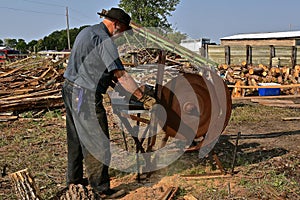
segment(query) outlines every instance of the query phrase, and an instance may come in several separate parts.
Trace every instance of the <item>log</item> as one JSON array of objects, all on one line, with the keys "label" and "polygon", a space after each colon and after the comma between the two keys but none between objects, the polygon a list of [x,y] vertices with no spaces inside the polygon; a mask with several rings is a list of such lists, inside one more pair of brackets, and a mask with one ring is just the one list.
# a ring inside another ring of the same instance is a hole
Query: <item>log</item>
[{"label": "log", "polygon": [[296,78],[300,77],[299,76],[299,74],[300,70],[298,70],[294,69],[293,77],[294,76]]},{"label": "log", "polygon": [[277,78],[277,82],[280,84],[284,83],[283,82],[283,77],[282,76],[278,76]]},{"label": "log", "polygon": [[295,76],[289,75],[289,79],[293,84],[297,84],[298,82],[299,81],[295,79],[297,78],[293,77]]},{"label": "log", "polygon": [[8,121],[13,120],[19,119],[18,118],[18,116],[14,116],[0,115],[0,122]]},{"label": "log", "polygon": [[60,191],[62,192],[58,193],[56,198],[52,198],[54,199],[65,200],[92,200],[101,199],[100,197],[89,188],[86,187],[80,184],[74,185],[76,184],[70,184],[69,188],[65,191]]},{"label": "log", "polygon": [[9,175],[10,178],[12,182],[18,197],[23,200],[40,200],[41,198],[40,192],[38,187],[37,187],[33,178],[28,169],[24,169],[17,172],[10,174]]},{"label": "log", "polygon": [[244,90],[239,86],[244,86],[244,82],[240,80],[238,81],[237,81],[235,85],[232,93],[232,97],[240,97],[244,96]]},{"label": "log", "polygon": [[288,68],[286,68],[284,79],[284,83],[285,82],[288,80],[290,73],[290,69]]}]

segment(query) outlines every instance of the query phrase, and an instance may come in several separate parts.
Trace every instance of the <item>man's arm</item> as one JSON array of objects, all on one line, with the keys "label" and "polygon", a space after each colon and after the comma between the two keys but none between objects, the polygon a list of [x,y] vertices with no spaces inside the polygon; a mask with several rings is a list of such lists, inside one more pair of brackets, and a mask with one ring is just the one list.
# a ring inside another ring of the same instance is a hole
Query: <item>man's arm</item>
[{"label": "man's arm", "polygon": [[143,94],[141,90],[139,89],[137,84],[130,74],[129,74],[124,70],[116,70],[114,71],[114,75],[118,80],[118,81],[125,90],[134,95],[137,99],[141,99],[143,96]]},{"label": "man's arm", "polygon": [[145,109],[151,110],[153,106],[156,102],[156,99],[146,94],[142,94],[144,93],[139,89],[137,84],[133,78],[124,70],[115,70],[114,72],[114,76],[116,77],[123,88],[132,94],[141,102],[142,102]]}]

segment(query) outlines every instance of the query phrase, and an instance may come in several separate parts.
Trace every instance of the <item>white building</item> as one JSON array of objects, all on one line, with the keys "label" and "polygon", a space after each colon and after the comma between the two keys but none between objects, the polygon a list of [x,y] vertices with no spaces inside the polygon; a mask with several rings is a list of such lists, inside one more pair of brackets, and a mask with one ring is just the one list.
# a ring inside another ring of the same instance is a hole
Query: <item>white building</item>
[{"label": "white building", "polygon": [[206,38],[201,38],[199,39],[186,39],[181,41],[180,45],[196,53],[199,53],[200,52],[200,48],[201,48],[206,44],[210,44],[210,39]]}]

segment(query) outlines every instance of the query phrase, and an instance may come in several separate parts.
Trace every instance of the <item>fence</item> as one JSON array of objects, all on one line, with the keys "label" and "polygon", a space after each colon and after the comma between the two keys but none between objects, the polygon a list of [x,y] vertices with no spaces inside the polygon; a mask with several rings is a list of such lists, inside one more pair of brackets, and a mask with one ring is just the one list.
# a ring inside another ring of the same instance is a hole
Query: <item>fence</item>
[{"label": "fence", "polygon": [[245,61],[249,65],[255,65],[262,64],[268,66],[277,66],[275,65],[294,67],[295,65],[300,64],[300,46],[250,46],[226,46],[212,45],[208,45],[199,51],[200,53],[211,60],[216,62],[220,64],[240,64]]}]

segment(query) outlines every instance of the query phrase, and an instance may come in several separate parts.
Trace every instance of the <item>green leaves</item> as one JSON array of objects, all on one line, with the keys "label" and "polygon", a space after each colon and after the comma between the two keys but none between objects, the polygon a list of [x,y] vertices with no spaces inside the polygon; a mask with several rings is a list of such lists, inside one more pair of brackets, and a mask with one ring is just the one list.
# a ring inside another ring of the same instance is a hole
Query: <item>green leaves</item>
[{"label": "green leaves", "polygon": [[126,12],[130,13],[133,21],[145,27],[151,27],[170,28],[171,26],[167,19],[168,16],[171,16],[171,12],[176,10],[176,6],[179,4],[180,0],[163,0],[159,1],[155,0],[121,0],[119,4],[119,6],[125,10]]}]

